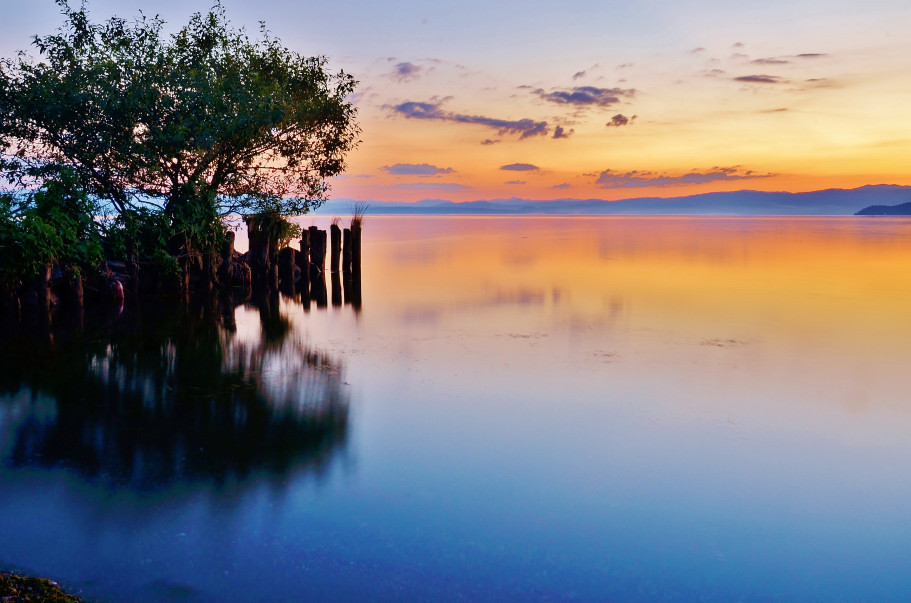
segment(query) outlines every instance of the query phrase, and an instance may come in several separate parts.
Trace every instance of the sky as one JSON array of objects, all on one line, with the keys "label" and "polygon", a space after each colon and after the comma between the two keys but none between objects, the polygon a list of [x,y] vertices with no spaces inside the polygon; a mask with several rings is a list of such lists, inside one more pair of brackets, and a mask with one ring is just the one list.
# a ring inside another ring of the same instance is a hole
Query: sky
[{"label": "sky", "polygon": [[[345,70],[360,82],[355,96],[362,142],[349,157],[347,173],[333,180],[331,197],[369,201],[524,199],[619,199],[650,196],[669,197],[725,190],[805,191],[882,184],[911,185],[911,4],[902,0],[689,1],[641,0],[626,2],[576,0],[550,1],[398,1],[222,0],[229,21],[255,35],[261,22],[290,49],[306,55],[326,55],[331,71]],[[30,48],[32,35],[52,33],[63,21],[52,0],[1,1],[0,57]],[[94,20],[158,14],[173,30],[187,22],[191,13],[210,9],[210,0],[96,0],[85,3]]]}]

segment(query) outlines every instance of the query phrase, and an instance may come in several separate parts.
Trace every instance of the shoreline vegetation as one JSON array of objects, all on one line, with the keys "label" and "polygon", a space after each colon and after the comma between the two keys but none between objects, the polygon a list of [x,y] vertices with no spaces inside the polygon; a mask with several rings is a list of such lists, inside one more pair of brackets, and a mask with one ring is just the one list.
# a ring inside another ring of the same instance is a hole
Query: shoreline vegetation
[{"label": "shoreline vegetation", "polygon": [[[85,3],[74,9],[67,0],[56,0],[64,20],[55,34],[34,37],[38,58],[20,52],[15,58],[0,58],[0,207],[0,302],[6,315],[16,315],[25,308],[77,307],[100,300],[116,303],[142,296],[233,289],[295,287],[299,281],[321,276],[327,254],[336,273],[343,234],[336,224],[329,253],[327,237],[312,229],[305,232],[286,218],[310,213],[329,198],[329,179],[344,172],[346,155],[360,143],[355,107],[350,99],[358,82],[346,72],[330,73],[326,56],[306,57],[288,49],[263,26],[255,39],[242,29],[233,29],[219,0],[207,14],[196,13],[175,34],[167,35],[159,17],[91,19]],[[360,214],[356,213],[351,225],[342,273],[354,273],[359,269]],[[228,222],[239,219],[246,221],[251,245],[248,254],[236,254]],[[300,239],[301,251],[292,250],[288,243]]]}]

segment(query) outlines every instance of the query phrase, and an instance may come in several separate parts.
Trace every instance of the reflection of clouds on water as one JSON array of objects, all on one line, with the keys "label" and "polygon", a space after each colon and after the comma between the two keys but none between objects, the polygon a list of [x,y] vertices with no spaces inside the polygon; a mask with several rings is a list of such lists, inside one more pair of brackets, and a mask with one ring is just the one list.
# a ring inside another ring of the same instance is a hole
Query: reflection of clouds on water
[{"label": "reflection of clouds on water", "polygon": [[264,478],[279,484],[301,470],[323,472],[346,441],[349,405],[340,363],[328,354],[314,351],[302,341],[278,335],[264,323],[257,335],[245,321],[241,336],[226,331],[217,320],[218,313],[178,311],[125,333],[109,337],[105,343],[73,341],[48,349],[23,341],[3,361],[2,390],[13,395],[0,400],[0,457],[8,467],[64,467],[92,481],[147,490],[194,482],[219,484]]}]

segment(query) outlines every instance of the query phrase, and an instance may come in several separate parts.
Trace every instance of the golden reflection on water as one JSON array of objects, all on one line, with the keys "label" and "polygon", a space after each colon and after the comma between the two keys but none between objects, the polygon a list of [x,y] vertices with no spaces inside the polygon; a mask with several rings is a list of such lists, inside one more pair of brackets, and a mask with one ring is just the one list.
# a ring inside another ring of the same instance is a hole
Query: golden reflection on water
[{"label": "golden reflection on water", "polygon": [[503,388],[564,391],[571,398],[640,396],[654,410],[664,405],[673,411],[754,413],[785,409],[796,419],[807,405],[865,413],[871,407],[906,413],[905,396],[911,381],[905,374],[911,339],[911,221],[899,219],[826,218],[450,217],[443,218],[371,216],[364,230],[364,314],[360,332],[379,336],[359,344],[403,362],[417,362],[422,380],[463,386],[466,373],[488,392]]}]

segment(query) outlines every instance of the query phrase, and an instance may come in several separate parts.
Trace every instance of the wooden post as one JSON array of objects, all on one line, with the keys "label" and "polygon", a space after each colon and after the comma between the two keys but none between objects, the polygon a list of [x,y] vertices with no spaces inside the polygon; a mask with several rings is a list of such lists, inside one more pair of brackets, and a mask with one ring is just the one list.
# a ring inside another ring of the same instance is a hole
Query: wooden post
[{"label": "wooden post", "polygon": [[361,265],[361,227],[360,223],[353,223],[351,228],[352,234],[352,270],[358,272],[360,271]]},{"label": "wooden post", "polygon": [[41,270],[39,274],[37,293],[38,293],[38,307],[41,313],[49,313],[52,306],[52,293],[50,283],[52,272],[52,264],[46,264]]},{"label": "wooden post", "polygon": [[297,288],[302,296],[302,301],[306,309],[309,309],[310,281],[310,234],[309,230],[303,230],[300,242],[300,251],[296,256],[296,260],[297,264],[300,269],[300,280],[298,281]]},{"label": "wooden post", "polygon": [[234,231],[227,231],[226,240],[221,252],[221,263],[218,270],[219,279],[223,286],[230,286],[236,283],[232,283],[232,266],[234,253],[235,239],[236,235]]},{"label": "wooden post", "polygon": [[320,245],[320,238],[319,231],[315,225],[308,228],[309,235],[310,251],[310,270],[311,278],[313,278],[322,271],[322,265],[319,261],[320,257],[319,251]]},{"label": "wooden post", "polygon": [[279,277],[282,289],[292,295],[294,290],[294,279],[295,257],[296,253],[294,249],[290,247],[285,247],[279,253]]},{"label": "wooden post", "polygon": [[325,268],[325,262],[327,239],[327,231],[320,230],[315,227],[310,227],[310,249],[311,265],[314,269],[314,274],[321,274]]},{"label": "wooden post", "polygon": [[255,223],[250,220],[245,220],[247,224],[249,244],[248,260],[252,273],[252,280],[255,285],[270,284],[270,270],[269,245],[259,228],[254,225]]},{"label": "wooden post", "polygon": [[330,261],[330,269],[332,273],[337,273],[339,270],[339,258],[341,246],[341,228],[336,224],[332,224],[330,227],[331,242]]},{"label": "wooden post", "polygon": [[343,231],[342,258],[342,271],[347,274],[351,273],[352,251],[351,246],[352,244],[351,229],[346,227]]},{"label": "wooden post", "polygon": [[300,247],[300,251],[296,256],[296,262],[303,272],[309,272],[310,254],[310,234],[309,230],[303,230],[301,234]]}]

